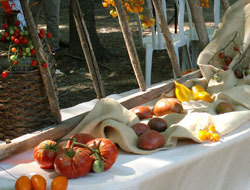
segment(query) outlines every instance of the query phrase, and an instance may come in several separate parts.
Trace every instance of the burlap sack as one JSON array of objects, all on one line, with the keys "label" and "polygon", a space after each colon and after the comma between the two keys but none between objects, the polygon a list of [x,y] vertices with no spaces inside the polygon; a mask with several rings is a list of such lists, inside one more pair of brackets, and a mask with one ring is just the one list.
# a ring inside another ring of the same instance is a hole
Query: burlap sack
[{"label": "burlap sack", "polygon": [[[116,101],[112,99],[106,98],[99,100],[93,109],[67,137],[79,132],[90,133],[97,137],[105,137],[110,139],[117,144],[123,150],[131,153],[140,154],[150,154],[157,151],[172,148],[176,145],[178,140],[183,139],[190,139],[198,143],[202,143],[197,136],[200,129],[204,129],[211,124],[215,125],[217,130],[221,136],[228,134],[250,119],[250,87],[247,75],[242,79],[237,79],[234,74],[234,68],[249,66],[250,61],[247,54],[250,50],[249,46],[250,38],[250,0],[240,0],[227,10],[215,34],[213,39],[200,55],[198,59],[198,63],[204,78],[186,81],[185,85],[188,87],[197,84],[203,85],[212,96],[214,101],[211,104],[203,101],[195,101],[183,102],[184,114],[168,114],[162,118],[167,121],[169,128],[162,133],[166,141],[165,146],[153,151],[147,151],[137,148],[137,137],[131,127],[134,124],[140,122],[135,114],[125,108]],[[233,112],[217,115],[215,111],[216,105],[222,101],[229,101],[234,105],[235,111]],[[229,66],[229,70],[225,71],[222,68],[223,60],[219,59],[218,55],[223,49],[225,54],[233,56],[233,60]],[[232,49],[236,43],[241,49],[237,52]],[[220,76],[221,80],[215,80],[215,75]],[[149,121],[145,120],[141,122],[147,123]]]}]

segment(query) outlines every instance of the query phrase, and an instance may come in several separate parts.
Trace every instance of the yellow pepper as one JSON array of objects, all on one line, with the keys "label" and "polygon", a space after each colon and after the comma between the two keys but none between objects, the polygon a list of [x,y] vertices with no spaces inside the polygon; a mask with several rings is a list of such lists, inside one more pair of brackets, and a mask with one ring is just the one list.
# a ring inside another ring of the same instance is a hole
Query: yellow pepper
[{"label": "yellow pepper", "polygon": [[197,92],[205,91],[204,87],[200,85],[195,85],[191,87],[191,89],[194,93]]},{"label": "yellow pepper", "polygon": [[175,86],[175,92],[176,98],[180,100],[181,102],[194,100],[193,93],[190,89],[185,86],[181,84],[176,81],[174,82]]},{"label": "yellow pepper", "polygon": [[211,95],[207,92],[205,90],[202,86],[198,85],[194,85],[191,89],[192,89],[194,99],[197,100],[202,100],[207,102],[211,102],[212,100]]}]

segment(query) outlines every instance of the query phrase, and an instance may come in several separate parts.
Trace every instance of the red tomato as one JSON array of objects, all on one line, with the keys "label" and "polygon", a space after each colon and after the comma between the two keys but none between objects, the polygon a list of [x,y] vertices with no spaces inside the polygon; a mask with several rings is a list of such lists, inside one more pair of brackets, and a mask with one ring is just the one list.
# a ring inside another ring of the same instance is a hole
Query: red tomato
[{"label": "red tomato", "polygon": [[40,166],[42,168],[46,169],[50,169],[54,168],[54,163],[55,157],[56,157],[58,153],[62,151],[62,149],[60,145],[56,145],[56,142],[51,140],[47,140],[43,141],[38,145],[34,148],[34,150],[33,154],[34,158]]},{"label": "red tomato", "polygon": [[88,146],[92,148],[98,148],[100,156],[101,156],[102,160],[104,163],[104,170],[106,170],[110,169],[115,162],[117,158],[118,154],[118,150],[115,145],[111,140],[104,138],[99,138],[92,140],[87,143]]},{"label": "red tomato", "polygon": [[7,77],[8,73],[5,71],[2,72],[2,77],[5,78]]},{"label": "red tomato", "polygon": [[44,62],[41,64],[44,69],[46,69],[48,65],[46,65],[48,64]]},{"label": "red tomato", "polygon": [[18,19],[15,24],[17,25],[15,26],[19,26],[20,25],[20,21]]},{"label": "red tomato", "polygon": [[46,34],[46,35],[49,39],[52,38],[52,34],[53,33],[49,32],[47,33]]},{"label": "red tomato", "polygon": [[31,49],[31,54],[34,55],[36,54],[36,50],[35,49]]},{"label": "red tomato", "polygon": [[[95,137],[89,134],[83,133],[78,133],[74,135],[69,138],[76,138],[76,142],[82,143],[83,144],[87,144],[88,141],[95,139]],[[69,140],[67,143],[66,148],[70,148],[71,145],[73,141]],[[82,149],[82,146],[78,145],[73,146],[76,147],[81,147]]]},{"label": "red tomato", "polygon": [[37,60],[32,60],[32,66],[36,66],[37,64]]},{"label": "red tomato", "polygon": [[4,23],[6,24],[3,24],[3,28],[6,29],[8,28],[8,24]]},{"label": "red tomato", "polygon": [[42,28],[40,31],[40,34],[44,34],[45,32],[44,28],[43,30]]},{"label": "red tomato", "polygon": [[88,152],[82,148],[76,147],[72,148],[74,149],[64,149],[64,151],[59,154],[58,155],[55,159],[54,163],[55,171],[59,174],[68,178],[75,178],[79,177],[84,176],[89,172],[92,166],[92,163],[93,161]]}]

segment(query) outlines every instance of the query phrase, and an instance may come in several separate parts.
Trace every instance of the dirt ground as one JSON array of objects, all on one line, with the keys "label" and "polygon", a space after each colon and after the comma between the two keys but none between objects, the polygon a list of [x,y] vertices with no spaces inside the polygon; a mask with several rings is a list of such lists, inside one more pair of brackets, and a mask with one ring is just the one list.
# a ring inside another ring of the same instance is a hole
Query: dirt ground
[{"label": "dirt ground", "polygon": [[[108,61],[98,62],[99,67],[105,91],[105,96],[115,93],[119,93],[138,88],[138,86],[127,52],[119,24],[117,18],[113,18],[109,15],[109,11],[101,6],[101,1],[94,0],[95,2],[95,12],[97,32],[101,43],[104,47],[111,55]],[[61,0],[60,25],[60,40],[63,50],[57,58],[58,64],[58,68],[61,72],[61,74],[57,75],[57,79],[58,93],[60,108],[65,108],[73,106],[83,102],[91,100],[96,98],[96,95],[86,63],[84,59],[73,58],[67,53],[68,51],[67,45],[69,41],[68,34],[69,32],[68,25],[69,0]],[[154,51],[153,57],[152,80],[152,84],[173,78],[173,74],[171,64],[166,50]],[[139,40],[137,24],[136,24],[134,16],[130,17],[129,25],[133,34],[134,39],[143,73],[145,70],[145,50],[141,45]],[[207,12],[205,19],[211,19],[212,7]],[[174,8],[170,7],[168,10],[170,14],[169,18],[171,18],[174,13]],[[169,24],[172,32],[174,28],[174,21]],[[171,5],[172,0],[167,1]]]}]

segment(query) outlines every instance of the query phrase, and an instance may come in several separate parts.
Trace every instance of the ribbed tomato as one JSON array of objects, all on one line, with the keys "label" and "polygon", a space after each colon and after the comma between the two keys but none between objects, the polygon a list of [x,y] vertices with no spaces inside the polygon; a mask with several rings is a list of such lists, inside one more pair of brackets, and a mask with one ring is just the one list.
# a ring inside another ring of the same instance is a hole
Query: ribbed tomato
[{"label": "ribbed tomato", "polygon": [[39,164],[41,168],[46,169],[50,169],[54,168],[54,163],[55,157],[56,157],[58,153],[62,151],[62,147],[59,145],[57,145],[55,141],[50,140],[47,140],[43,141],[38,145],[34,148],[33,154],[34,158],[38,164]]},{"label": "ribbed tomato", "polygon": [[65,150],[56,156],[54,163],[55,171],[59,174],[68,178],[75,178],[83,176],[87,174],[90,170],[91,169],[93,160],[92,159],[90,156],[89,152],[88,152],[83,148],[75,147],[72,149],[63,149]]},{"label": "ribbed tomato", "polygon": [[[98,138],[93,140],[92,140],[87,143],[87,145],[91,148],[97,148],[98,150],[98,152],[104,163],[104,170],[106,170],[110,169],[115,162],[117,158],[118,154],[118,150],[115,145],[111,140],[104,138]],[[95,160],[95,157],[93,153],[92,156]]]}]

